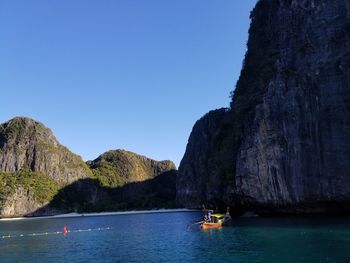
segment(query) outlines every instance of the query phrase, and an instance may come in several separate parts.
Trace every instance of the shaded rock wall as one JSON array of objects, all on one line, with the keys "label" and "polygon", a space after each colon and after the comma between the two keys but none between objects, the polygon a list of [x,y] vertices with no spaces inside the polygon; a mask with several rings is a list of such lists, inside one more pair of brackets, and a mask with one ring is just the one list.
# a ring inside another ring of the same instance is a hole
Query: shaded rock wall
[{"label": "shaded rock wall", "polygon": [[[249,32],[248,47],[240,77],[233,95],[230,112],[226,118],[230,125],[224,139],[226,150],[222,160],[230,155],[232,159],[226,159],[220,171],[210,171],[209,179],[221,181],[221,193],[214,198],[236,207],[275,212],[302,212],[323,211],[324,204],[339,203],[339,207],[347,209],[350,197],[350,115],[350,2],[345,0],[334,1],[328,0],[260,0],[251,14],[252,23]],[[202,156],[216,156],[215,150],[203,153],[196,148],[196,141],[206,141],[206,145],[212,145],[213,141],[192,131],[184,159],[179,168],[178,193],[180,203],[189,206],[197,206],[210,200],[210,196],[203,195],[202,191],[209,192],[216,191],[216,185],[212,190],[191,182],[200,181],[208,175],[198,171],[207,170],[206,166],[192,158],[188,159],[189,153],[193,151]],[[232,170],[227,169],[225,165],[230,165]],[[213,133],[223,128],[219,127]],[[197,166],[190,168],[190,164]]]},{"label": "shaded rock wall", "polygon": [[220,137],[222,137],[222,127],[229,110],[224,108],[218,110],[212,111],[207,114],[197,121],[192,130],[188,143],[185,154],[181,162],[179,169],[179,174],[177,182],[177,204],[184,205],[194,208],[199,208],[204,200],[216,199],[222,195],[220,191],[221,181],[220,171],[222,167],[217,167],[214,160],[215,154],[214,153]]},{"label": "shaded rock wall", "polygon": [[137,209],[172,208],[176,206],[175,198],[176,196],[176,171],[172,170],[161,174],[151,179],[126,184],[122,186],[113,188],[100,185],[99,179],[81,179],[59,190],[51,202],[29,214],[31,215],[50,215],[59,213],[78,212],[91,212],[114,211]]},{"label": "shaded rock wall", "polygon": [[[277,33],[269,39],[277,45],[279,54],[275,63],[275,70],[266,87],[260,103],[248,114],[244,122],[241,144],[237,155],[236,168],[236,191],[253,198],[255,202],[282,205],[293,203],[350,199],[350,126],[350,3],[346,1],[324,1],[275,1],[275,16],[271,17],[273,27],[278,27]],[[271,31],[268,26],[262,29],[267,34]]]}]

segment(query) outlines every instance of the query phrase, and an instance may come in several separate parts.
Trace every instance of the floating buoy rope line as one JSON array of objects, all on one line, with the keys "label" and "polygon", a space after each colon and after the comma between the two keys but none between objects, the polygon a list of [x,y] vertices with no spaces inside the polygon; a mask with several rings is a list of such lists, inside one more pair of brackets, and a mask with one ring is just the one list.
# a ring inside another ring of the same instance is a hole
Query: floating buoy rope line
[{"label": "floating buoy rope line", "polygon": [[67,230],[69,229],[65,226],[63,229],[63,231],[49,232],[33,233],[27,234],[9,235],[5,235],[1,236],[1,239],[13,238],[24,237],[45,236],[50,235],[65,235],[68,233],[90,232],[93,231],[105,231],[113,229],[111,227],[101,228],[95,228],[83,229]]}]

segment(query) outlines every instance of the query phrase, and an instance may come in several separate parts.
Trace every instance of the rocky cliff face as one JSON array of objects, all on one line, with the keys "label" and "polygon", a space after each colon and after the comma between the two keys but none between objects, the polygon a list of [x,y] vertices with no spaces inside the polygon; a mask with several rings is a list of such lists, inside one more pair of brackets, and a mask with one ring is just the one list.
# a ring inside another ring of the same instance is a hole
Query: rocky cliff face
[{"label": "rocky cliff face", "polygon": [[28,118],[21,117],[17,117],[5,123],[0,125],[0,171],[9,173],[18,171],[24,168],[39,172],[43,172],[59,184],[66,185],[79,179],[89,177],[91,173],[86,165],[79,156],[75,155],[57,141],[50,129],[46,128],[43,124]]},{"label": "rocky cliff face", "polygon": [[32,191],[28,191],[28,189],[24,189],[22,186],[18,186],[14,193],[13,194],[8,196],[6,200],[2,203],[0,213],[2,217],[10,217],[19,216],[35,211],[40,208],[42,204],[38,203],[35,197],[34,196]]},{"label": "rocky cliff face", "polygon": [[40,123],[31,119],[22,117],[17,117],[5,123],[0,125],[0,216],[8,217],[13,216],[20,216],[30,214],[50,202],[59,189],[79,179],[86,178],[93,175],[92,173],[80,157],[74,154],[58,142],[50,130]]},{"label": "rocky cliff face", "polygon": [[[221,169],[227,176],[223,177],[219,172],[210,173],[211,179],[222,182],[222,191],[213,197],[233,206],[265,212],[318,212],[327,211],[329,204],[336,204],[341,209],[349,209],[350,193],[350,112],[350,2],[345,0],[334,1],[328,0],[260,0],[251,14],[252,23],[249,32],[248,48],[240,78],[233,96],[231,110],[226,118],[230,124],[224,138],[226,153],[232,156],[231,171],[226,168]],[[188,185],[181,183],[203,177],[198,172],[205,167],[196,162],[196,169],[189,170],[188,165],[192,160],[186,160],[180,164],[178,185],[181,204],[193,206],[192,199],[204,202],[209,199],[197,194],[198,190],[195,184]],[[199,150],[191,147],[193,140],[205,140],[204,136],[191,136],[185,156],[187,158],[188,152]],[[189,193],[194,193],[196,199],[191,194],[183,195],[180,189],[185,189]],[[216,155],[215,150],[207,155]],[[207,139],[208,144],[214,143]]]},{"label": "rocky cliff face", "polygon": [[212,111],[207,114],[197,121],[192,130],[186,150],[185,154],[181,162],[179,169],[179,175],[177,182],[177,201],[180,205],[183,203],[190,207],[194,207],[198,208],[204,200],[211,200],[221,195],[222,176],[220,175],[223,170],[223,166],[219,165],[215,155],[218,143],[220,145],[220,138],[223,138],[223,130],[225,119],[229,113],[228,114],[228,109],[223,108],[218,110]]}]

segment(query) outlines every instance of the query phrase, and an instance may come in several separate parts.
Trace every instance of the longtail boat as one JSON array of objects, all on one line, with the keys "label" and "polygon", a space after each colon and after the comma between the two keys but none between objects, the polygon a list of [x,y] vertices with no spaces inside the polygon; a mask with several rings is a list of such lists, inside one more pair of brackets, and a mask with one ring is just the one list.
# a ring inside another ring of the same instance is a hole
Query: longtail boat
[{"label": "longtail boat", "polygon": [[209,229],[214,229],[221,228],[224,224],[228,222],[228,220],[232,220],[230,219],[232,218],[227,215],[223,214],[213,214],[211,215],[211,219],[210,221],[206,221],[202,222],[200,226],[202,230]]}]

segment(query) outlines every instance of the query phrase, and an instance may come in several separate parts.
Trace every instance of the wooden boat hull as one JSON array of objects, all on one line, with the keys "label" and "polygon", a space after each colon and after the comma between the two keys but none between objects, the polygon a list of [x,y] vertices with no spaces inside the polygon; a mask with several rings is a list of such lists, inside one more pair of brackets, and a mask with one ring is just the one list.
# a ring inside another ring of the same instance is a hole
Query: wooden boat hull
[{"label": "wooden boat hull", "polygon": [[205,222],[207,223],[202,223],[201,226],[202,229],[217,229],[222,227],[222,223],[209,223]]}]

